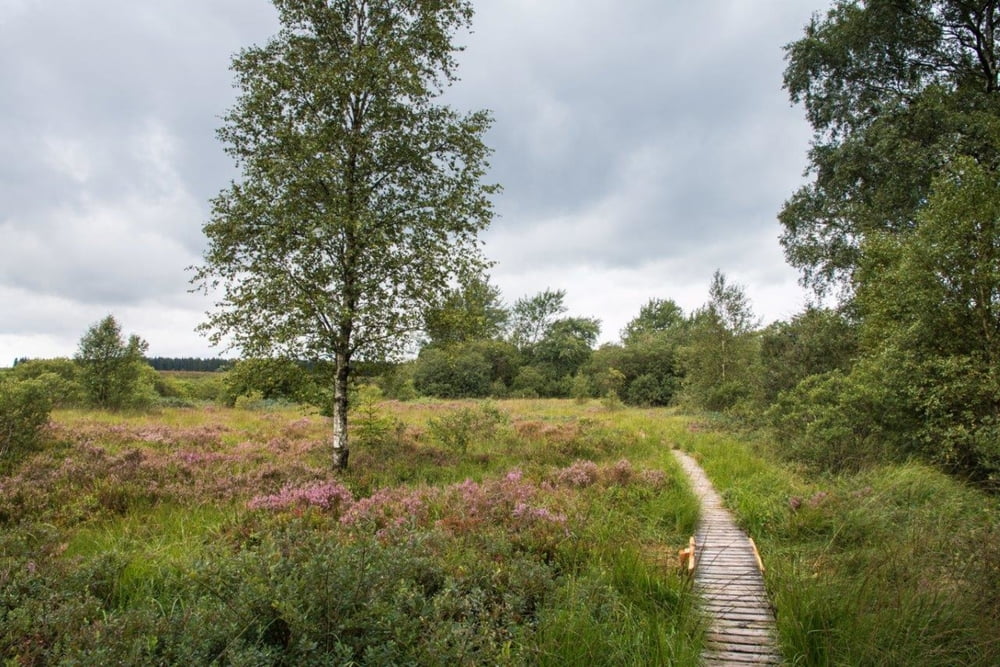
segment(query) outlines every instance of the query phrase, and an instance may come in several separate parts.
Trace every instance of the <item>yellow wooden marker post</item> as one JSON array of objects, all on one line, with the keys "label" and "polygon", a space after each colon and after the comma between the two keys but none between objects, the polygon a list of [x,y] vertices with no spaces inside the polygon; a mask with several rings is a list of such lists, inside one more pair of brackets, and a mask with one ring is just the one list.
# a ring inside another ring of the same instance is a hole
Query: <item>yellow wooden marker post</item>
[{"label": "yellow wooden marker post", "polygon": [[685,549],[679,550],[679,555],[680,567],[687,570],[689,573],[694,571],[696,558],[695,549],[695,538],[692,536],[689,541],[689,546]]}]

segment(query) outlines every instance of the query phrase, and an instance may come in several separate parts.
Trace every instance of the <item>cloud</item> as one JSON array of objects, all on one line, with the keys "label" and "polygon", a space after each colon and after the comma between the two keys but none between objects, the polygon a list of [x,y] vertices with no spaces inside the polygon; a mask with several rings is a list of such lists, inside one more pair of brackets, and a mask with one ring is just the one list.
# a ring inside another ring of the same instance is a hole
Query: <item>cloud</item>
[{"label": "cloud", "polygon": [[[169,297],[185,289],[184,268],[195,261],[200,240],[189,232],[204,215],[204,205],[196,200],[174,170],[172,159],[172,137],[158,123],[150,122],[119,146],[120,161],[110,165],[92,142],[76,138],[40,137],[40,159],[48,165],[52,180],[63,180],[67,193],[54,201],[40,200],[3,220],[4,242],[0,248],[0,283],[39,294],[59,296],[84,302],[118,304],[152,298]],[[103,189],[100,184],[122,172],[129,178],[112,192]],[[119,171],[121,161],[131,167],[124,172]]]}]

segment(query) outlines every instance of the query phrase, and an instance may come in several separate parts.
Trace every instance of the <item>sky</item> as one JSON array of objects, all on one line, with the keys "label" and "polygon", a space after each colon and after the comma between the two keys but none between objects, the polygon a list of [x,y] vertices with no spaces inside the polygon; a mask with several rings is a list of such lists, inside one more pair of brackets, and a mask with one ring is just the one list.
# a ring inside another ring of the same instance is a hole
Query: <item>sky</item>
[{"label": "sky", "polygon": [[[811,129],[781,87],[785,44],[799,38],[811,15],[830,6],[822,0],[476,0],[472,32],[460,34],[459,80],[445,95],[457,110],[491,109],[495,121],[485,140],[494,151],[487,180],[504,187],[494,201],[497,217],[483,237],[492,279],[508,304],[547,288],[565,290],[569,315],[600,318],[603,342],[615,342],[624,326],[650,298],[673,299],[688,313],[703,304],[715,269],[745,289],[762,323],[792,317],[810,298],[783,257],[776,214],[803,181]],[[189,292],[190,266],[200,263],[210,199],[239,175],[214,134],[235,98],[229,60],[240,48],[263,43],[279,29],[276,12],[268,0],[0,0],[0,337],[0,367],[18,358],[72,356],[84,331],[112,313],[127,334],[136,333],[149,342],[149,356],[231,356],[194,331],[212,300]]]}]

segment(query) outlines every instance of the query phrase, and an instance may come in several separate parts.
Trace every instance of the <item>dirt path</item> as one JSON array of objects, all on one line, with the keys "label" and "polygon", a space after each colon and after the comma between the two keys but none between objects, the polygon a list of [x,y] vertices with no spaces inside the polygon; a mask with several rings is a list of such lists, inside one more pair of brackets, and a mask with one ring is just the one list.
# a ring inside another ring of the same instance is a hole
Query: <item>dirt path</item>
[{"label": "dirt path", "polygon": [[780,664],[781,656],[774,639],[775,629],[774,617],[765,589],[757,554],[748,537],[738,527],[704,472],[695,460],[684,452],[673,450],[675,455],[691,482],[693,489],[701,503],[701,516],[696,535],[695,586],[703,600],[703,609],[710,616],[709,643],[703,657],[704,665]]}]

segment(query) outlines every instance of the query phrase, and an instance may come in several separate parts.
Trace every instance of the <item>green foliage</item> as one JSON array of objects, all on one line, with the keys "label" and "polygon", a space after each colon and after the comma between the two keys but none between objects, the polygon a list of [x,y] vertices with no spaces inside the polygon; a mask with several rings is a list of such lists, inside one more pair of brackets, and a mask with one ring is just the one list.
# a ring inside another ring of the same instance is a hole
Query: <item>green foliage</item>
[{"label": "green foliage", "polygon": [[384,397],[382,391],[375,385],[366,384],[358,387],[353,409],[352,432],[358,443],[363,447],[377,450],[400,444],[400,434],[406,426],[381,410],[380,404]]},{"label": "green foliage", "polygon": [[430,434],[440,444],[450,451],[463,454],[467,452],[470,444],[477,443],[481,445],[492,443],[497,436],[510,422],[510,417],[491,402],[482,402],[476,408],[464,407],[452,410],[441,416],[429,419],[427,423]]},{"label": "green foliage", "polygon": [[918,215],[919,225],[909,234],[869,237],[858,273],[857,308],[862,317],[861,346],[868,367],[879,368],[880,374],[854,380],[877,382],[892,399],[865,419],[866,425],[876,424],[890,441],[956,471],[991,485],[1000,484],[1000,469],[995,468],[1000,451],[993,436],[1000,413],[1000,378],[996,370],[1000,354],[1000,252],[997,246],[1000,199],[996,186],[998,173],[969,159],[958,159],[935,181],[926,206]]},{"label": "green foliage", "polygon": [[323,407],[322,392],[316,377],[324,370],[329,374],[329,368],[322,368],[314,372],[295,360],[283,358],[240,359],[225,375],[223,379],[230,404],[243,396],[258,395],[260,400],[308,403]]},{"label": "green foliage", "polygon": [[235,399],[228,392],[225,381],[226,372],[160,371],[154,384],[155,392],[163,399],[171,399],[175,398],[187,402],[210,402],[229,403]]},{"label": "green foliage", "polygon": [[410,361],[393,365],[383,371],[376,381],[386,398],[403,401],[412,400],[418,396],[414,380],[415,362]]},{"label": "green foliage", "polygon": [[[995,488],[1000,479],[994,426],[1000,417],[1000,382],[994,370],[1000,357],[1000,252],[997,247],[1000,206],[997,165],[1000,158],[1000,90],[996,75],[1000,58],[1000,4],[937,0],[915,3],[839,1],[824,17],[814,17],[803,38],[789,45],[785,84],[794,101],[802,101],[816,133],[810,158],[813,180],[791,198],[780,215],[785,231],[782,241],[791,262],[803,270],[805,280],[820,290],[840,286],[859,325],[859,365],[851,370],[842,362],[813,372],[841,369],[844,374],[811,383],[785,400],[785,414],[814,410],[824,415],[819,424],[809,426],[869,460],[885,450],[920,456]],[[839,420],[823,406],[808,406],[809,394],[842,407],[871,404],[872,413],[851,413],[860,423],[831,425]],[[788,389],[802,372],[765,374],[768,394]],[[781,353],[764,361],[765,366],[789,356]]]},{"label": "green foliage", "polygon": [[546,328],[542,337],[530,350],[530,357],[536,365],[547,368],[551,379],[556,380],[572,376],[589,360],[594,345],[600,332],[600,321],[593,318],[562,318],[553,321]]},{"label": "green foliage", "polygon": [[626,346],[634,345],[644,338],[654,337],[683,329],[685,322],[683,310],[673,300],[652,298],[641,307],[639,314],[628,323],[621,333],[622,342]]},{"label": "green foliage", "polygon": [[608,390],[601,399],[602,406],[609,411],[617,411],[624,408],[624,404],[621,399],[618,392],[614,390]]},{"label": "green foliage", "polygon": [[673,394],[674,386],[666,385],[661,379],[652,374],[648,373],[637,377],[627,388],[626,399],[629,404],[644,406],[664,405],[668,404]]},{"label": "green foliage", "polygon": [[132,334],[126,342],[123,338],[120,327],[114,317],[110,315],[89,328],[80,341],[78,351],[75,358],[80,367],[79,378],[89,402],[96,407],[115,410],[148,406],[151,392],[143,382],[143,368],[148,367],[143,356],[149,344]]},{"label": "green foliage", "polygon": [[742,400],[751,398],[756,389],[755,376],[758,357],[758,340],[754,332],[758,323],[742,286],[729,284],[722,272],[715,271],[710,287],[710,302],[693,314],[685,346],[680,351],[685,372],[684,389],[686,398],[696,406],[715,411],[730,409]]},{"label": "green foliage", "polygon": [[592,398],[594,394],[593,386],[587,376],[579,372],[573,378],[571,389],[571,396],[577,403],[581,404],[586,403],[588,399]]},{"label": "green foliage", "polygon": [[760,343],[762,398],[767,404],[773,402],[781,392],[792,389],[803,379],[836,370],[848,372],[858,353],[858,341],[857,326],[849,322],[842,314],[832,310],[813,308],[808,308],[787,322],[781,321],[773,323],[762,331]]},{"label": "green foliage", "polygon": [[52,405],[52,398],[44,378],[53,374],[44,373],[38,379],[21,380],[0,377],[0,462],[5,464],[38,444],[44,428],[48,423]]},{"label": "green foliage", "polygon": [[38,379],[45,387],[46,393],[50,398],[54,407],[68,407],[84,403],[84,391],[79,379],[80,373],[80,366],[71,359],[58,358],[56,359],[44,359],[26,360],[16,365],[9,374],[11,378],[19,380]]},{"label": "green foliage", "polygon": [[307,0],[276,0],[282,30],[265,45],[243,49],[232,61],[239,95],[218,133],[243,174],[213,201],[212,219],[203,227],[209,246],[192,282],[221,296],[203,328],[214,342],[228,341],[247,355],[329,360],[334,363],[332,402],[334,466],[347,467],[347,391],[355,359],[380,360],[400,354],[423,324],[423,313],[437,305],[454,277],[480,274],[484,264],[477,237],[493,218],[490,197],[498,187],[483,184],[489,151],[482,140],[492,120],[485,110],[462,115],[439,101],[444,88],[456,79],[455,34],[469,26],[473,8],[468,0],[402,4],[391,1],[318,3]]},{"label": "green foliage", "polygon": [[855,470],[892,458],[891,444],[897,441],[888,430],[888,413],[894,401],[880,385],[866,381],[874,378],[862,372],[874,370],[867,366],[859,366],[853,373],[845,374],[840,371],[806,377],[792,390],[781,394],[766,414],[776,433],[776,441],[782,443],[780,454],[821,470],[834,471]]},{"label": "green foliage", "polygon": [[540,340],[555,318],[567,310],[564,301],[566,294],[566,290],[552,290],[548,288],[532,297],[523,297],[517,300],[510,311],[510,341],[521,350],[528,349]]},{"label": "green foliage", "polygon": [[[682,371],[677,349],[687,334],[686,325],[634,336],[627,345],[603,345],[593,353],[584,370],[601,392],[605,393],[609,388],[613,388],[631,404],[640,405],[667,405],[672,401],[682,379]],[[612,387],[612,371],[623,373],[624,381],[619,385]],[[633,391],[632,385],[641,378],[640,386]]]},{"label": "green foliage", "polygon": [[430,340],[430,345],[439,346],[477,340],[488,340],[497,338],[503,333],[508,316],[508,312],[502,301],[500,291],[497,287],[490,285],[487,278],[477,276],[468,279],[459,287],[448,291],[439,304],[428,309],[424,316],[424,330]]},{"label": "green foliage", "polygon": [[426,348],[420,352],[414,371],[414,386],[422,395],[451,398],[488,396],[492,385],[491,366],[484,356],[474,349],[465,346],[446,349]]},{"label": "green foliage", "polygon": [[548,381],[542,371],[534,366],[523,366],[518,372],[511,385],[512,395],[516,397],[526,398],[530,398],[548,395]]},{"label": "green foliage", "polygon": [[803,271],[805,281],[820,289],[857,286],[855,272],[865,259],[867,242],[881,235],[905,234],[916,225],[919,211],[927,204],[933,178],[960,156],[970,156],[984,164],[996,164],[1000,149],[995,130],[1000,119],[1000,90],[996,75],[1000,54],[1000,6],[995,0],[979,3],[951,0],[908,2],[838,0],[825,16],[814,16],[802,38],[785,47],[788,63],[783,80],[793,102],[803,103],[815,136],[809,158],[812,181],[790,197],[779,217],[785,229],[782,238],[788,260]]},{"label": "green foliage", "polygon": [[264,408],[266,404],[266,400],[262,392],[258,390],[251,390],[236,397],[232,406],[239,410],[260,410]]},{"label": "green foliage", "polygon": [[413,367],[414,387],[423,395],[452,398],[498,396],[506,393],[518,369],[520,358],[518,351],[509,343],[492,340],[472,340],[443,347],[429,346],[422,349]]}]

